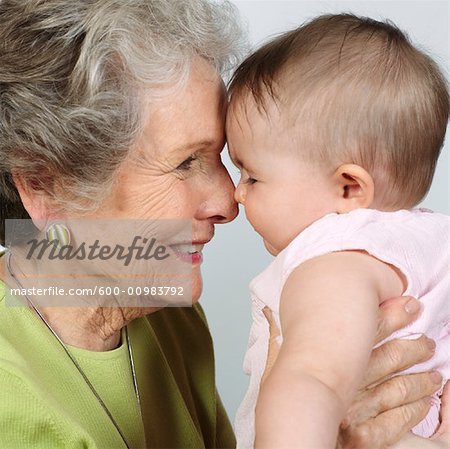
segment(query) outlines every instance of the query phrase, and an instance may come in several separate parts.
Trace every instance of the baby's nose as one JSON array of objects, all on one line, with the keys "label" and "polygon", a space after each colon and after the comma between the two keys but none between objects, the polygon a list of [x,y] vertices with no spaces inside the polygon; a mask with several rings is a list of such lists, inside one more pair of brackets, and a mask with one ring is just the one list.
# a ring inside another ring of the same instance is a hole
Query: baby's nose
[{"label": "baby's nose", "polygon": [[245,201],[245,188],[242,184],[241,181],[237,186],[234,193],[234,197],[236,202],[244,205]]}]

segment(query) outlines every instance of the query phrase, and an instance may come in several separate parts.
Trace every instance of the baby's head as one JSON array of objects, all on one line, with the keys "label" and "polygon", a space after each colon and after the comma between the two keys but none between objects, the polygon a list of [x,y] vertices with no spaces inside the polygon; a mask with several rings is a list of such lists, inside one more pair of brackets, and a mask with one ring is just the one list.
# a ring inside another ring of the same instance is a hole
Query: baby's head
[{"label": "baby's head", "polygon": [[253,226],[263,237],[270,252],[276,254],[307,226],[330,212],[345,213],[357,208],[373,208],[387,211],[413,207],[424,197],[430,187],[437,160],[443,144],[450,108],[447,82],[438,67],[430,57],[414,47],[403,33],[391,24],[346,14],[322,16],[269,42],[246,59],[236,71],[230,85],[231,100],[227,121],[227,137],[231,157],[242,171],[241,181],[236,191],[236,199],[244,204],[247,217]]}]

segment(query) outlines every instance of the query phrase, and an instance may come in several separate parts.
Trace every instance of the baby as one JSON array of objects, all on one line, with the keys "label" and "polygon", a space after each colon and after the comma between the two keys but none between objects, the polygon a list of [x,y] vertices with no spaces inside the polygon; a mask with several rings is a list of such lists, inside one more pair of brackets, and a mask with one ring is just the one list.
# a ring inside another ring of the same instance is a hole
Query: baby
[{"label": "baby", "polygon": [[[450,375],[450,217],[413,207],[427,194],[444,138],[449,115],[449,95],[446,80],[435,63],[427,55],[413,47],[405,35],[393,25],[347,14],[322,16],[269,42],[244,61],[235,73],[230,86],[231,98],[227,126],[229,153],[242,175],[234,197],[244,206],[247,219],[263,239],[266,249],[277,258],[251,284],[253,322],[244,368],[251,377],[249,389],[236,417],[238,448],[282,448],[335,449],[338,427],[362,380],[376,334],[378,309],[382,301],[405,294],[420,298],[424,307],[420,319],[391,338],[415,338],[424,333],[438,343],[433,360],[415,367],[415,371],[437,369],[447,381]],[[269,327],[262,309],[269,308],[281,331],[281,350],[269,376],[261,383],[268,353]],[[423,436],[430,436],[439,424],[439,398],[437,394],[426,418],[414,431]]]}]

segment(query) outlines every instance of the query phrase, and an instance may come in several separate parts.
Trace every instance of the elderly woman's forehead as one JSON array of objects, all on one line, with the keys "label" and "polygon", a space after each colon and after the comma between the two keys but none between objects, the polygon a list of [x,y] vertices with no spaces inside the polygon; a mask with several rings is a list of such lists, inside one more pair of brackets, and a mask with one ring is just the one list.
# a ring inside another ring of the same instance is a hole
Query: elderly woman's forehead
[{"label": "elderly woman's forehead", "polygon": [[171,154],[188,153],[195,152],[204,149],[214,148],[219,145],[224,146],[224,135],[222,138],[210,139],[204,139],[189,141],[181,142],[177,145],[172,146],[174,147],[167,148],[167,152]]},{"label": "elderly woman's forehead", "polygon": [[148,112],[144,118],[142,143],[153,147],[160,152],[176,152],[203,147],[217,146],[224,140],[224,127],[227,102],[226,92],[221,77],[216,73],[213,77],[209,67],[199,64],[193,66],[189,77],[182,87],[176,89],[166,95],[155,100],[151,92],[148,93]]}]

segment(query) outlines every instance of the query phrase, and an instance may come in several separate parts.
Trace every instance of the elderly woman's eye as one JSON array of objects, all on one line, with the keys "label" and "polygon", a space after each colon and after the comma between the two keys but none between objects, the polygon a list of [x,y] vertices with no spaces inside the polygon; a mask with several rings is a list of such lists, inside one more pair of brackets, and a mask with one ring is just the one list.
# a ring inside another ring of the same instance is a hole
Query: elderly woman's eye
[{"label": "elderly woman's eye", "polygon": [[191,155],[175,168],[178,170],[189,170],[191,167],[192,169],[192,163],[197,159],[195,155]]}]

